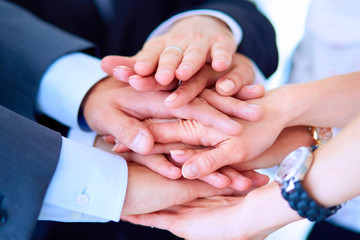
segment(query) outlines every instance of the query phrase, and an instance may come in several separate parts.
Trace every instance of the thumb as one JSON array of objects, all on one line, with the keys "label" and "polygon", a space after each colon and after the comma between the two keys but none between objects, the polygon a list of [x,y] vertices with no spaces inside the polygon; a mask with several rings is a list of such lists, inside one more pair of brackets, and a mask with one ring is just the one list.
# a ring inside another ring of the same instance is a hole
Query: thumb
[{"label": "thumb", "polygon": [[105,57],[104,57],[101,62],[101,67],[103,71],[110,75],[112,75],[114,69],[118,66],[125,66],[130,68],[134,68],[133,67],[136,61],[134,57],[128,57],[120,56],[110,55]]},{"label": "thumb", "polygon": [[232,156],[226,150],[219,147],[214,148],[214,149],[197,154],[185,162],[182,167],[182,173],[185,178],[190,179],[194,179],[206,176],[214,172],[222,167],[236,162],[236,159]]},{"label": "thumb", "polygon": [[142,154],[146,154],[152,150],[154,144],[154,140],[148,128],[143,125],[139,120],[132,118],[121,112],[115,112],[114,114],[107,117],[104,121],[104,125],[106,128],[107,133],[113,135],[119,142],[123,144],[135,152]]}]

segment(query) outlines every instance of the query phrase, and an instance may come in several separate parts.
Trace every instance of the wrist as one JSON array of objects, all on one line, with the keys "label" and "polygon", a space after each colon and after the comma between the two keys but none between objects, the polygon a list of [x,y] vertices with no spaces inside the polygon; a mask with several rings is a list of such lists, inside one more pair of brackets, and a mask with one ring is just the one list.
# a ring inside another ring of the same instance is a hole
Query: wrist
[{"label": "wrist", "polygon": [[278,113],[281,117],[284,128],[287,127],[306,125],[308,125],[299,121],[304,114],[309,105],[310,107],[312,102],[308,101],[304,96],[303,92],[298,88],[298,85],[285,85],[274,90],[274,93],[276,100],[275,102],[277,107]]},{"label": "wrist", "polygon": [[[250,223],[248,227],[251,229],[251,232],[259,232],[260,229],[252,229],[261,227],[262,229],[260,231],[268,231],[267,234],[268,234],[288,224],[302,219],[297,213],[297,212],[290,208],[290,207],[286,200],[282,198],[280,187],[275,181],[265,186],[254,190],[249,193],[246,197],[247,204],[249,204],[252,206],[250,210],[252,213],[253,219],[256,219],[256,223]],[[258,216],[253,216],[255,212]],[[267,204],[271,202],[271,205]]]}]

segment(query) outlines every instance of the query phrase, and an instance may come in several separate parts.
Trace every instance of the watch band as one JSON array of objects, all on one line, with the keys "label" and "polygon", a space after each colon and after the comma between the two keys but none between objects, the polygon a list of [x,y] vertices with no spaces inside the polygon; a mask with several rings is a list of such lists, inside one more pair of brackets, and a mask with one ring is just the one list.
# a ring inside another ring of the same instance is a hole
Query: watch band
[{"label": "watch band", "polygon": [[319,222],[336,213],[338,209],[340,209],[342,205],[337,205],[329,208],[325,208],[316,203],[307,193],[305,189],[302,186],[300,180],[294,183],[295,186],[293,190],[289,192],[286,191],[286,186],[283,186],[281,191],[282,195],[288,202],[291,208],[297,211],[299,215],[311,221]]},{"label": "watch band", "polygon": [[321,147],[323,146],[333,138],[333,133],[331,128],[313,127],[309,127],[309,130],[312,135],[314,140],[316,144],[316,146]]}]

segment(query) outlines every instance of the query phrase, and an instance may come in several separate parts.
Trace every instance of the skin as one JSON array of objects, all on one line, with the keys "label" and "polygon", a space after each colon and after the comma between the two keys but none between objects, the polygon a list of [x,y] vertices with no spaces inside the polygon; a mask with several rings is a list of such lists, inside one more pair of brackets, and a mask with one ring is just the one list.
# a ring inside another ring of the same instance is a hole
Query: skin
[{"label": "skin", "polygon": [[[185,81],[189,80],[196,72],[204,66],[205,62],[210,62],[213,69],[220,72],[226,70],[230,65],[232,61],[232,57],[235,52],[236,46],[235,40],[228,26],[222,21],[214,17],[202,15],[197,15],[184,18],[172,25],[168,32],[148,41],[137,55],[137,59],[134,68],[137,74],[145,76],[155,73],[155,80],[162,85],[168,85],[175,77],[180,80]],[[177,46],[183,53],[173,48],[167,48],[167,47]]]},{"label": "skin", "polygon": [[[244,197],[219,197],[196,200],[190,203],[149,214],[125,217],[124,219],[134,223],[166,229],[181,237],[188,239],[265,239],[269,234],[290,223],[301,219],[282,197],[280,191],[280,186],[275,182],[252,191]],[[325,207],[329,207],[339,204],[360,194],[360,184],[348,184],[359,182],[358,171],[360,164],[358,157],[360,153],[359,145],[360,141],[358,137],[360,133],[360,115],[348,125],[337,137],[321,148],[314,151],[314,162],[303,180],[303,186],[312,198],[319,204]],[[336,169],[336,176],[342,177],[334,177],[334,169]],[[271,205],[267,204],[270,200]]]},{"label": "skin", "polygon": [[[173,118],[175,117],[187,119],[197,119],[207,125],[215,127],[230,134],[241,132],[242,126],[228,117],[209,105],[201,98],[196,98],[183,107],[175,109],[169,109],[164,106],[164,101],[168,93],[163,91],[151,92],[138,92],[126,84],[118,82],[112,77],[108,77],[95,85],[90,91],[83,102],[85,119],[91,129],[100,134],[105,135],[112,135],[127,147],[137,152],[145,154],[149,152],[153,145],[153,139],[150,132],[140,121],[141,120],[153,117],[160,118]],[[217,119],[213,122],[211,119]]]},{"label": "skin", "polygon": [[[177,108],[183,106],[201,93],[206,88],[215,87],[218,93],[224,96],[230,96],[236,93],[243,99],[249,99],[262,97],[264,93],[264,88],[260,85],[252,85],[254,81],[254,74],[251,62],[246,56],[236,53],[232,58],[232,63],[226,70],[218,73],[214,71],[209,71],[210,66],[205,65],[187,80],[179,85],[177,79],[164,86],[158,83],[154,75],[137,75],[134,69],[134,64],[137,57],[108,56],[102,59],[102,69],[108,74],[114,76],[117,80],[128,83],[135,89],[139,91],[170,90],[175,89],[168,97],[165,103],[168,108]],[[256,110],[252,109],[255,118],[259,115]],[[249,106],[245,103],[243,103],[243,109]]]},{"label": "skin", "polygon": [[[151,127],[153,132],[157,132],[159,137],[155,137],[155,141],[161,143],[182,142],[187,144],[213,147],[192,156],[186,160],[182,168],[183,177],[194,179],[207,175],[223,166],[250,161],[256,158],[273,144],[283,129],[294,126],[307,126],[340,127],[346,125],[360,110],[360,104],[347,104],[359,98],[360,88],[358,81],[360,72],[348,74],[303,84],[287,85],[267,92],[263,98],[248,101],[263,106],[266,115],[258,122],[251,122],[233,118],[244,126],[244,130],[240,135],[229,136],[207,127],[195,121],[181,121],[156,124]],[[225,114],[230,114],[236,110],[236,98],[223,97],[210,90],[205,90],[201,96],[210,104],[218,109],[222,109],[226,106]]]},{"label": "skin", "polygon": [[[217,188],[224,188],[229,187],[244,194],[252,189],[263,186],[269,182],[268,176],[259,173],[255,171],[243,170],[239,170],[235,167],[230,166],[226,166],[207,176],[205,176],[199,179]],[[172,160],[172,158],[168,155],[153,152],[149,155],[143,155],[127,151],[125,153],[119,154],[129,162],[136,163],[145,167],[164,177],[171,179],[177,179],[181,178],[181,166],[182,164]],[[101,136],[97,136],[95,143],[97,147],[107,151],[111,151],[112,145],[107,143]],[[168,147],[168,144],[163,146]],[[160,152],[163,153],[164,149]]]}]

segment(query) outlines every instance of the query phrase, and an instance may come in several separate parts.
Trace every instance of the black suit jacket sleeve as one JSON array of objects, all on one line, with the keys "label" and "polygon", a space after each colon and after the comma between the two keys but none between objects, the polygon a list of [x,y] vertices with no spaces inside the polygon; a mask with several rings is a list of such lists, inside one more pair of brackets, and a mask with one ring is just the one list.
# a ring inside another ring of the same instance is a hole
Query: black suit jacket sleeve
[{"label": "black suit jacket sleeve", "polygon": [[92,43],[77,37],[43,21],[36,17],[28,11],[12,3],[5,1],[0,1],[0,85],[0,96],[1,104],[29,118],[33,118],[35,101],[40,80],[46,70],[52,62],[67,53],[77,51],[84,51],[89,50],[95,46]]},{"label": "black suit jacket sleeve", "polygon": [[[238,49],[238,52],[250,57],[258,66],[265,76],[269,77],[276,69],[278,61],[278,56],[274,29],[268,19],[251,2],[244,0],[145,0],[79,0],[75,1],[71,0],[52,1],[44,0],[12,0],[25,7],[46,21],[56,25],[63,29],[95,43],[100,47],[102,57],[109,54],[130,56],[135,54],[139,51],[149,35],[156,27],[176,13],[196,9],[208,9],[217,10],[225,13],[232,17],[241,27],[243,31],[243,39]],[[110,16],[102,16],[101,1],[111,5]]]},{"label": "black suit jacket sleeve", "polygon": [[[0,219],[5,221],[0,227],[0,239],[30,239],[37,220],[48,185],[56,168],[59,157],[61,145],[61,138],[60,134],[48,129],[5,108],[0,105],[0,213]],[[4,219],[6,214],[6,221]]]}]

